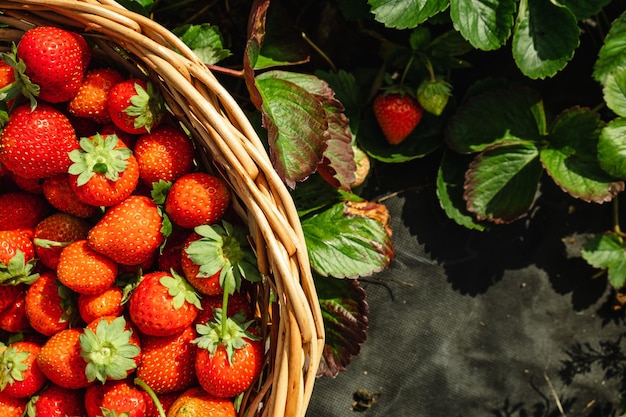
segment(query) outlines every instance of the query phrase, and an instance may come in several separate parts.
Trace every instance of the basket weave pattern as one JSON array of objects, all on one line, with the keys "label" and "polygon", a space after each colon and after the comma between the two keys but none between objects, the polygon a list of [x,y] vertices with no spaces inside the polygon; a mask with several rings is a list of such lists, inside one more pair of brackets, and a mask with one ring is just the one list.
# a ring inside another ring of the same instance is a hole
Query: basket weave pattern
[{"label": "basket weave pattern", "polygon": [[270,342],[262,378],[246,393],[240,414],[267,416],[304,416],[312,391],[324,343],[324,328],[299,219],[290,195],[273,168],[264,146],[238,104],[193,52],[168,30],[152,20],[124,9],[113,1],[41,0],[26,0],[14,1],[0,0],[0,22],[9,26],[0,30],[1,47],[5,49],[18,42],[24,32],[34,26],[53,25],[67,28],[83,34],[109,62],[131,72],[147,74],[160,89],[170,109],[192,134],[200,154],[201,164],[209,171],[217,171],[230,185],[236,197],[233,205],[239,216],[247,223],[261,272],[267,277],[258,294],[258,310]]}]

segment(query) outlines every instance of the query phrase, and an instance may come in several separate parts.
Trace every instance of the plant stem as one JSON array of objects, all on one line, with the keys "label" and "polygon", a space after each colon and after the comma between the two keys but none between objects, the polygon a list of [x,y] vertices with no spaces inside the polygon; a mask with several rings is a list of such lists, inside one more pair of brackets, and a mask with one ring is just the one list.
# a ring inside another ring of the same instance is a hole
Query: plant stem
[{"label": "plant stem", "polygon": [[624,234],[621,230],[619,219],[619,199],[617,196],[612,200],[613,216],[613,229],[616,234],[620,236],[624,236]]},{"label": "plant stem", "polygon": [[336,73],[337,71],[336,67],[333,62],[328,56],[328,55],[321,50],[306,34],[305,32],[302,32],[301,35],[304,40],[326,61],[329,65],[331,67],[332,71]]},{"label": "plant stem", "polygon": [[166,417],[165,412],[157,396],[154,392],[144,381],[139,378],[135,378],[134,383],[144,390],[150,397],[153,401],[156,407],[160,417]]}]

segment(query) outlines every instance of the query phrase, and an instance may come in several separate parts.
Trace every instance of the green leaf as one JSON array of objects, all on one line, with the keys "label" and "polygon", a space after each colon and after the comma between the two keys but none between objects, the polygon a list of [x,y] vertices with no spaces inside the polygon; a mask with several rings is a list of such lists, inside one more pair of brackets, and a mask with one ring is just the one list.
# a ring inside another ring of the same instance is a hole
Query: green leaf
[{"label": "green leaf", "polygon": [[576,18],[569,9],[544,0],[526,0],[522,0],[514,32],[512,46],[514,59],[519,69],[528,77],[534,79],[551,77],[565,67],[572,58],[575,50],[579,44],[579,30]]},{"label": "green leaf", "polygon": [[604,82],[603,94],[607,107],[620,116],[626,117],[626,68],[621,68],[621,67],[608,74]]},{"label": "green leaf", "polygon": [[601,125],[597,114],[588,110],[579,108],[573,108],[564,112],[555,120],[549,136],[549,145],[541,151],[541,159],[546,171],[561,188],[573,196],[589,202],[599,203],[609,201],[623,188],[623,184],[614,180],[602,170],[599,164],[596,152]]},{"label": "green leaf", "polygon": [[331,276],[339,278],[355,278],[361,276],[367,276],[384,269],[392,259],[393,253],[392,243],[382,223],[369,217],[352,214],[348,211],[348,206],[344,203],[338,203],[323,211],[302,220],[302,225],[312,268],[318,273],[324,276]]},{"label": "green leaf", "polygon": [[436,38],[428,45],[428,49],[433,57],[449,57],[447,58],[456,57],[468,53],[474,49],[472,45],[462,35],[462,34],[455,30],[450,30],[440,35]]},{"label": "green leaf", "polygon": [[597,158],[602,169],[609,174],[616,178],[626,180],[626,119],[622,118],[618,118],[609,122],[602,130],[598,139],[597,152]]},{"label": "green leaf", "polygon": [[449,0],[367,0],[371,7],[371,12],[375,15],[375,20],[390,28],[401,29],[413,28],[424,22],[429,18],[444,10],[448,7]]},{"label": "green leaf", "polygon": [[125,8],[129,10],[140,14],[147,17],[149,16],[152,10],[153,4],[153,0],[120,0],[119,3]]},{"label": "green leaf", "polygon": [[188,24],[173,30],[173,33],[179,37],[186,45],[190,47],[203,63],[212,65],[232,55],[231,52],[223,47],[223,42],[222,35],[218,27],[205,23],[200,25],[192,24]]},{"label": "green leaf", "polygon": [[593,77],[599,82],[603,84],[608,76],[610,74],[618,68],[626,66],[626,12],[612,22],[611,27],[604,40],[604,42],[598,54],[598,58],[594,64]]},{"label": "green leaf", "polygon": [[459,31],[474,47],[485,51],[498,49],[505,44],[511,33],[514,23],[514,16],[517,0],[450,0],[450,13],[455,29]]},{"label": "green leaf", "polygon": [[608,278],[613,287],[618,288],[623,287],[626,282],[626,253],[622,238],[613,233],[597,235],[588,240],[584,245],[580,255],[592,266],[596,268],[608,269]]},{"label": "green leaf", "polygon": [[268,132],[271,159],[278,174],[291,188],[295,187],[296,182],[304,180],[316,170],[326,149],[326,145],[328,125],[327,114],[322,102],[313,90],[322,88],[313,79],[323,82],[313,76],[307,76],[303,74],[292,74],[281,71],[270,71],[256,77],[255,83],[262,98],[263,123]]},{"label": "green leaf", "polygon": [[559,3],[569,9],[575,15],[577,20],[581,21],[589,18],[601,11],[603,7],[609,4],[612,0],[560,0]]},{"label": "green leaf", "polygon": [[476,215],[479,220],[486,220],[496,223],[511,223],[526,214],[534,202],[542,170],[539,160],[539,151],[533,142],[517,142],[510,144],[500,144],[487,149],[475,157],[466,173],[465,192],[464,197],[467,202],[468,210]]},{"label": "green leaf", "polygon": [[323,318],[325,333],[325,342],[324,353],[318,371],[318,376],[336,377],[340,371],[346,370],[353,357],[358,355],[360,351],[360,345],[366,341],[367,337],[366,331],[369,324],[368,319],[369,307],[366,301],[366,293],[361,287],[357,280],[343,280],[330,277],[324,277],[314,274],[315,285],[318,296]]},{"label": "green leaf", "polygon": [[469,160],[468,156],[446,151],[443,157],[437,173],[436,186],[437,195],[441,206],[447,216],[458,224],[469,229],[473,229],[481,231],[486,229],[486,226],[477,221],[467,209],[466,202],[463,197],[464,189],[465,171],[469,164]]},{"label": "green leaf", "polygon": [[327,147],[324,153],[322,162],[318,168],[318,172],[332,185],[346,191],[350,191],[350,185],[354,183],[356,179],[355,173],[356,169],[356,165],[353,147],[351,146],[352,136],[348,128],[348,120],[343,112],[343,107],[339,101],[335,100],[326,100],[324,104],[329,125],[328,132],[329,136],[326,142]]},{"label": "green leaf", "polygon": [[546,130],[545,116],[542,99],[536,91],[528,88],[515,86],[515,87],[490,90],[473,96],[463,105],[459,109],[449,122],[447,133],[447,143],[452,149],[460,153],[468,153],[480,151],[496,143],[528,140],[539,141]]}]

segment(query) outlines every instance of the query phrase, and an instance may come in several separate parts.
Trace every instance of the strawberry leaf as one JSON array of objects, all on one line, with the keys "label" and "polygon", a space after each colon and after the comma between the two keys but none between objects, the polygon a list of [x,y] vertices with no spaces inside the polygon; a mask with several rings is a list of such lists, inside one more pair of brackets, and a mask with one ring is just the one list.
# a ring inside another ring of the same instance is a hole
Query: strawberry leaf
[{"label": "strawberry leaf", "polygon": [[294,188],[297,181],[303,181],[316,170],[326,149],[326,142],[328,138],[328,126],[327,113],[319,96],[312,93],[305,88],[303,84],[309,87],[315,86],[311,76],[300,74],[289,75],[282,71],[270,71],[256,77],[255,84],[262,99],[263,125],[267,129],[270,149],[270,156],[276,170],[287,185]]},{"label": "strawberry leaf", "polygon": [[602,142],[598,140],[602,125],[596,113],[585,109],[573,108],[562,113],[554,122],[549,137],[549,146],[541,150],[541,159],[546,171],[559,186],[571,195],[585,201],[598,203],[609,201],[619,192],[624,189],[623,182],[617,181],[605,172],[598,161],[597,153],[601,150],[602,154],[608,156],[599,158],[605,161],[609,170],[615,167],[610,161],[616,161],[614,153],[622,147],[621,138],[616,141],[609,128],[603,136]]},{"label": "strawberry leaf", "polygon": [[362,213],[356,214],[350,211],[347,203],[338,203],[325,210],[303,219],[302,225],[312,268],[321,275],[342,278],[353,278],[370,275],[383,269],[388,265],[393,256],[393,248],[391,240],[385,228],[384,223]]},{"label": "strawberry leaf", "polygon": [[374,15],[376,20],[388,27],[399,29],[413,28],[427,20],[429,18],[444,10],[448,7],[448,0],[414,0],[410,1],[402,0],[367,0],[371,7],[371,11]]},{"label": "strawberry leaf", "polygon": [[534,143],[516,141],[509,144],[499,144],[486,149],[473,159],[466,174],[464,198],[467,202],[467,207],[470,212],[474,213],[479,220],[486,220],[498,223],[507,223],[517,220],[525,214],[533,204],[537,191],[542,169],[539,159],[539,151]]},{"label": "strawberry leaf", "polygon": [[504,45],[510,36],[514,23],[514,17],[516,10],[517,0],[450,0],[450,15],[455,28],[475,47],[482,50],[495,50]]},{"label": "strawberry leaf", "polygon": [[613,287],[618,288],[622,288],[626,282],[626,252],[623,239],[618,235],[614,233],[608,233],[594,236],[585,243],[581,252],[582,257],[591,265],[596,268],[606,269],[608,272],[608,278]]},{"label": "strawberry leaf", "polygon": [[609,74],[608,74],[604,82],[603,94],[607,107],[619,116],[626,117],[626,68],[619,68]]},{"label": "strawberry leaf", "polygon": [[567,8],[552,2],[546,2],[542,0],[530,0],[521,3],[517,18],[512,42],[513,56],[518,67],[527,77],[534,79],[551,77],[564,68],[572,58],[579,43],[580,31],[577,20],[573,13]]},{"label": "strawberry leaf", "polygon": [[179,37],[200,59],[203,63],[211,65],[216,63],[232,55],[231,51],[224,48],[222,35],[218,27],[207,23],[197,25],[195,24],[188,24],[174,29],[173,33]]},{"label": "strawberry leaf", "polygon": [[345,280],[315,275],[315,283],[322,312],[325,332],[325,343],[324,352],[318,370],[318,376],[336,377],[340,371],[345,370],[353,357],[358,355],[360,351],[360,345],[366,341],[367,335],[369,307],[366,301],[366,294],[357,280]]},{"label": "strawberry leaf", "polygon": [[539,141],[546,130],[545,114],[541,98],[536,91],[523,87],[513,87],[509,88],[498,88],[471,96],[450,120],[446,135],[447,142],[452,149],[460,153],[468,153],[481,151],[492,145],[503,142],[509,143],[513,141]]},{"label": "strawberry leaf", "polygon": [[598,54],[598,58],[594,64],[593,75],[596,81],[605,84],[607,77],[618,68],[626,66],[626,44],[623,40],[626,35],[626,14],[622,14],[616,19],[612,23],[608,33],[604,38],[604,42]]}]

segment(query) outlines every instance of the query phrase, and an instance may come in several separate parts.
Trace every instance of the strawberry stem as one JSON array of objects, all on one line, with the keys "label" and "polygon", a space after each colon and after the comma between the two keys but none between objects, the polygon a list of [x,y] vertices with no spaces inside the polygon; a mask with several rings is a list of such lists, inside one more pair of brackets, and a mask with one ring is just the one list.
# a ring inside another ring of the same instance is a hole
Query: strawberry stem
[{"label": "strawberry stem", "polygon": [[160,417],[166,417],[166,415],[162,405],[157,396],[154,392],[149,385],[147,385],[144,381],[139,378],[135,378],[134,383],[142,389],[149,395],[157,409],[158,413]]}]

